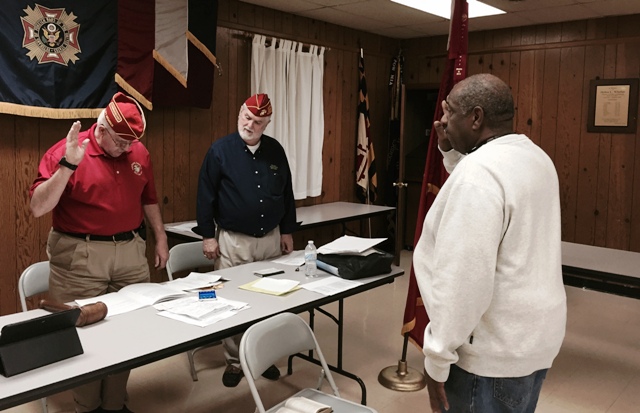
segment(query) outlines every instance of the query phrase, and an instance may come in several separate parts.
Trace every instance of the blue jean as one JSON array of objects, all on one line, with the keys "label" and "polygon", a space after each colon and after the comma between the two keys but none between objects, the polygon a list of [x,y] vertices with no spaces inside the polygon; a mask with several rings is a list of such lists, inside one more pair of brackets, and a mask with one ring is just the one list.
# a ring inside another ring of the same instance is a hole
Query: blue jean
[{"label": "blue jean", "polygon": [[452,364],[448,380],[445,384],[445,390],[450,407],[449,413],[534,413],[540,391],[548,369],[539,370],[528,376],[513,378],[493,378],[474,375]]}]

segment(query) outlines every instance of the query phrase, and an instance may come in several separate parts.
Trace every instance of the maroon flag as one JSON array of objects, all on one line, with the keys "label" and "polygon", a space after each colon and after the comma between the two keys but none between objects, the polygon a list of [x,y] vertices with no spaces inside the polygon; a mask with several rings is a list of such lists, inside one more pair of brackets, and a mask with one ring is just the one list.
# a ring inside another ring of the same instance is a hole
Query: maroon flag
[{"label": "maroon flag", "polygon": [[[440,104],[447,96],[455,84],[466,77],[467,44],[468,24],[468,5],[466,0],[452,0],[452,11],[448,47],[448,58],[438,94],[438,102],[434,116],[434,121],[440,119],[443,115],[443,110]],[[443,165],[442,156],[438,149],[438,141],[435,128],[432,127],[423,177],[421,195],[414,238],[414,245],[417,243],[422,233],[424,219],[440,188],[444,183],[448,175]],[[408,333],[409,339],[422,349],[425,329],[429,321],[416,281],[413,265],[412,264],[404,316],[402,334]]]},{"label": "maroon flag", "polygon": [[[216,64],[215,51],[217,15],[217,1],[205,0],[183,0],[187,9],[176,7],[176,3],[169,0],[140,0],[132,2],[119,2],[118,25],[118,65],[115,79],[117,84],[146,107],[189,106],[204,108],[209,108],[212,100],[214,71]],[[156,48],[168,43],[182,45],[184,50],[172,48],[173,55],[163,55],[164,51]]]}]

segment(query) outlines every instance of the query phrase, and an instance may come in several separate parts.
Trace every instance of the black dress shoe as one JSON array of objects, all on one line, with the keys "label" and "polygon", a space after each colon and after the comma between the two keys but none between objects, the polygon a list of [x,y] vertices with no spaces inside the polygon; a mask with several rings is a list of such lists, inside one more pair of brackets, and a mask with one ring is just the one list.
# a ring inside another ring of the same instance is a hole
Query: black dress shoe
[{"label": "black dress shoe", "polygon": [[272,365],[261,375],[265,378],[269,380],[275,381],[279,379],[280,375],[280,371],[279,370],[275,365]]},{"label": "black dress shoe", "polygon": [[224,373],[222,379],[223,385],[226,387],[235,387],[239,384],[242,379],[244,375],[242,369],[233,365],[227,365]]}]

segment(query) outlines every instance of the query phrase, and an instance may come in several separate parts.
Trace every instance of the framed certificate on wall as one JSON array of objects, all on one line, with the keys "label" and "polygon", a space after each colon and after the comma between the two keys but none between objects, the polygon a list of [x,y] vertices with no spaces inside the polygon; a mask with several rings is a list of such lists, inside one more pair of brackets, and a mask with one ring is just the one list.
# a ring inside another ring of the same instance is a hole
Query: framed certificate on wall
[{"label": "framed certificate on wall", "polygon": [[598,79],[590,81],[589,108],[587,130],[589,132],[602,133],[635,133],[637,129],[638,103],[638,95],[639,79],[634,78],[630,79]]}]

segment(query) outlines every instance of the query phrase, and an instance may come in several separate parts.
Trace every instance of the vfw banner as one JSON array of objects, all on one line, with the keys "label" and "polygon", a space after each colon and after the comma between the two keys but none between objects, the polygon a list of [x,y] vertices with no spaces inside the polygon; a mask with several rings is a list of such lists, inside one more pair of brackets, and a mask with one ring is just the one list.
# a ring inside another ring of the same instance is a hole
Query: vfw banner
[{"label": "vfw banner", "polygon": [[25,116],[56,118],[96,117],[115,92],[121,89],[134,97],[150,110],[155,106],[186,106],[209,107],[211,103],[215,60],[215,35],[217,23],[217,0],[137,0],[133,1],[99,0],[40,0],[30,1],[4,0],[0,21],[0,112]]},{"label": "vfw banner", "polygon": [[99,113],[98,108],[104,108],[117,89],[114,79],[117,62],[117,22],[118,2],[109,0],[92,0],[88,1],[48,1],[33,3],[14,1],[3,1],[0,21],[0,111],[20,115],[46,117],[89,117]]}]

